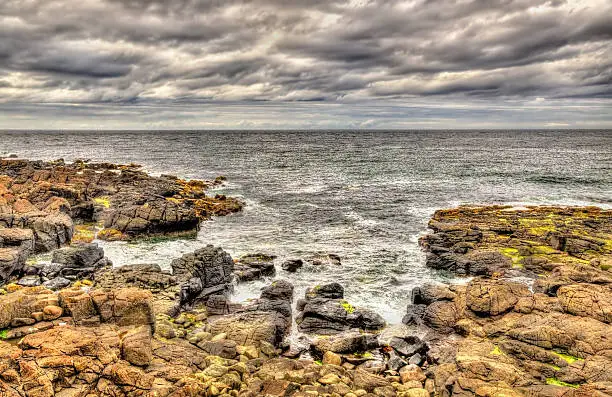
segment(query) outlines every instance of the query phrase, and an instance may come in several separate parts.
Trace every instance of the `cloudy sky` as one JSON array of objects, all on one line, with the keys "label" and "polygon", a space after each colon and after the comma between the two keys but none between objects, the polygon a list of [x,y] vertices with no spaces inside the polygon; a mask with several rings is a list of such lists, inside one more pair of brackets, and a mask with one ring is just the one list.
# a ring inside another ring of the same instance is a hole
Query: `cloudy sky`
[{"label": "cloudy sky", "polygon": [[149,0],[0,0],[0,128],[152,129],[297,128],[612,128],[612,0]]}]

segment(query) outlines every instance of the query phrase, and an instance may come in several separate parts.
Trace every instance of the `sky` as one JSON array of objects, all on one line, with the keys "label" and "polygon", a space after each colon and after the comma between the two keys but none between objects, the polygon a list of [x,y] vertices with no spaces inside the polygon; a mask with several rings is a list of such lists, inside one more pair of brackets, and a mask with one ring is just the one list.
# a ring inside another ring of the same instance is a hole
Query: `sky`
[{"label": "sky", "polygon": [[0,0],[0,129],[319,129],[562,128],[612,128],[612,0],[218,0]]}]

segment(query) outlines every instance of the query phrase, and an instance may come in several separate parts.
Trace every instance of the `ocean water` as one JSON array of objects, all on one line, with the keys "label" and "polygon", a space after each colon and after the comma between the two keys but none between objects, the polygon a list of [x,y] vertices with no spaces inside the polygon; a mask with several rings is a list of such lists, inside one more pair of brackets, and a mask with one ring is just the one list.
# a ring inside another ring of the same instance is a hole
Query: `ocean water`
[{"label": "ocean water", "polygon": [[[169,173],[182,177],[211,179],[224,174],[229,181],[217,191],[241,197],[248,203],[244,212],[204,223],[196,239],[154,243],[101,243],[114,264],[157,263],[167,268],[172,259],[206,244],[220,245],[234,257],[247,253],[262,252],[278,255],[279,266],[284,258],[304,258],[317,253],[336,253],[342,258],[342,266],[307,266],[293,275],[278,268],[277,277],[293,281],[299,296],[308,286],[334,281],[345,285],[347,301],[377,310],[391,323],[400,322],[413,287],[428,281],[455,281],[424,266],[424,256],[418,246],[418,237],[427,232],[427,223],[434,210],[464,204],[547,204],[612,206],[612,130],[592,131],[297,131],[290,132],[234,131],[223,132],[201,131],[94,132],[0,131],[0,155],[11,153],[30,159],[75,159],[142,164],[146,171],[156,174]],[[242,300],[257,296],[264,281],[238,285],[234,299]]]}]

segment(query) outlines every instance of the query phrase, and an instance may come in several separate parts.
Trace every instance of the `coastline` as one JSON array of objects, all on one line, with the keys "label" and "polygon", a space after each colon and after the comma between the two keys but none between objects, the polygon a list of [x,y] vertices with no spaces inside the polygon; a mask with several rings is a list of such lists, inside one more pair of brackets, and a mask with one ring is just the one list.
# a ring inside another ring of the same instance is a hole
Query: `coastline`
[{"label": "coastline", "polygon": [[[259,299],[248,304],[235,304],[229,299],[234,277],[246,283],[273,273],[274,260],[260,255],[233,259],[219,247],[206,247],[174,260],[171,275],[154,266],[111,267],[98,246],[87,244],[89,229],[72,232],[73,220],[87,214],[90,220],[103,221],[106,230],[119,230],[118,239],[190,231],[210,215],[224,215],[237,209],[231,198],[206,198],[205,189],[213,183],[182,182],[174,177],[151,178],[129,166],[106,165],[91,167],[85,163],[76,163],[97,175],[107,173],[110,182],[84,205],[71,190],[48,186],[44,193],[59,191],[75,201],[53,195],[36,200],[6,202],[11,214],[35,214],[35,221],[5,224],[3,242],[18,252],[6,268],[26,278],[25,285],[8,284],[0,300],[7,309],[0,323],[4,337],[13,343],[0,342],[0,356],[9,362],[0,369],[0,390],[11,395],[50,395],[63,389],[74,395],[123,393],[129,395],[350,395],[418,396],[441,395],[517,396],[524,395],[605,395],[612,391],[610,374],[596,370],[612,366],[610,331],[612,211],[593,208],[540,207],[522,210],[499,206],[439,210],[428,226],[433,231],[420,240],[429,266],[461,276],[476,277],[463,286],[424,285],[413,291],[401,331],[386,327],[378,314],[346,301],[341,284],[313,285],[292,311],[293,285],[279,280],[263,289]],[[48,274],[70,275],[69,283],[55,293],[45,287],[27,285],[42,274],[26,266],[22,251],[53,250],[53,259]],[[13,195],[15,184],[20,194],[40,191],[40,169],[23,172],[29,161],[3,179],[4,195]],[[43,170],[83,180],[79,170],[60,162],[41,166]],[[295,316],[296,326],[312,339],[299,345],[285,343]],[[173,216],[136,216],[144,208],[159,208],[160,195]],[[143,184],[125,194],[119,188],[113,196],[108,189],[124,181],[118,175]],[[175,195],[152,194],[143,203],[141,193],[161,183]],[[533,290],[511,279],[522,277],[533,279]],[[334,257],[328,254],[320,266],[336,266]],[[88,365],[74,365],[75,356],[87,361]],[[55,232],[39,228],[39,218]],[[14,183],[27,174],[26,183]],[[297,262],[281,266],[300,268]],[[82,242],[61,248],[76,239]]]}]

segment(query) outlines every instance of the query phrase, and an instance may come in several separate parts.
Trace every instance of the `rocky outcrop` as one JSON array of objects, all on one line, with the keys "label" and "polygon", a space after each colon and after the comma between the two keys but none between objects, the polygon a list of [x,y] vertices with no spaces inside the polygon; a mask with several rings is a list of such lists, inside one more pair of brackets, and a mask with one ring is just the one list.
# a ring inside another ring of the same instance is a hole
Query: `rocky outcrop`
[{"label": "rocky outcrop", "polygon": [[[101,239],[125,239],[158,235],[177,235],[194,234],[201,221],[216,215],[224,215],[241,210],[243,202],[219,194],[213,197],[206,196],[206,188],[222,183],[222,179],[208,182],[195,180],[187,181],[171,176],[153,177],[139,170],[139,166],[102,163],[97,164],[79,161],[69,164],[61,160],[50,162],[9,159],[0,159],[0,286],[4,284],[13,276],[22,277],[26,258],[31,254],[52,251],[70,243],[76,230],[76,240],[92,242],[99,227],[105,227],[96,236]],[[35,280],[25,279],[21,284],[36,285]],[[63,286],[59,280],[49,285]],[[79,279],[87,276],[76,274]],[[67,280],[72,277],[59,275]]]},{"label": "rocky outcrop", "polygon": [[[185,254],[181,258],[173,260],[171,264],[173,275],[180,284],[180,292],[179,301],[174,311],[175,315],[182,309],[189,308],[201,303],[206,304],[210,300],[213,305],[223,305],[224,299],[232,290],[232,274],[234,270],[234,263],[230,255],[221,249],[209,245],[192,253]],[[210,299],[211,296],[221,297],[221,302],[217,299]]]},{"label": "rocky outcrop", "polygon": [[[435,231],[420,241],[428,253],[427,265],[453,271],[459,274],[482,275],[463,285],[418,287],[413,292],[405,322],[422,328],[429,346],[427,380],[432,379],[437,396],[525,396],[603,396],[610,392],[610,375],[600,369],[610,367],[612,346],[607,335],[612,331],[610,323],[612,278],[608,264],[612,254],[612,212],[593,208],[568,208],[536,207],[524,209],[505,207],[464,207],[436,212],[429,226]],[[533,278],[533,290],[523,280]]]},{"label": "rocky outcrop", "polygon": [[386,325],[384,319],[376,313],[368,309],[354,307],[344,299],[344,290],[342,286],[335,283],[325,285],[317,286],[306,291],[305,299],[298,301],[298,309],[300,312],[296,320],[300,331],[307,333],[324,334],[333,334],[355,328],[363,330],[375,330],[383,328]]}]

